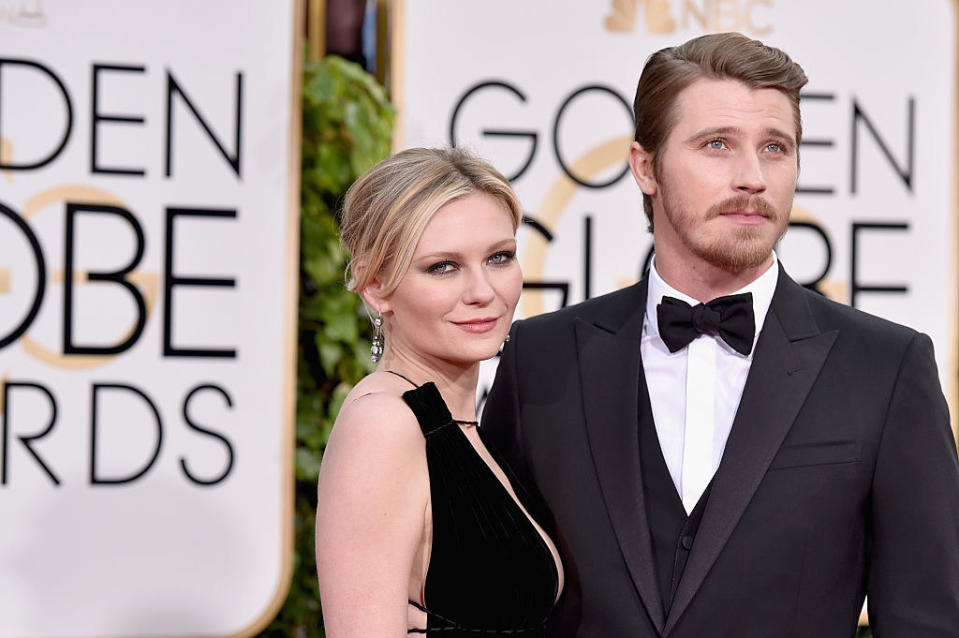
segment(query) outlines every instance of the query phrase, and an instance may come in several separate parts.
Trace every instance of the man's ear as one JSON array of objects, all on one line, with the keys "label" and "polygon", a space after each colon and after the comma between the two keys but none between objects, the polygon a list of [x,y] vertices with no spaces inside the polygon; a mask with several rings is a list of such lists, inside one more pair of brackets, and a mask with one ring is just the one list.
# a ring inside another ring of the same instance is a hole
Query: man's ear
[{"label": "man's ear", "polygon": [[658,186],[653,165],[653,153],[646,150],[637,142],[634,141],[630,146],[629,153],[629,162],[631,171],[636,182],[643,193],[650,196],[654,196],[657,192]]}]

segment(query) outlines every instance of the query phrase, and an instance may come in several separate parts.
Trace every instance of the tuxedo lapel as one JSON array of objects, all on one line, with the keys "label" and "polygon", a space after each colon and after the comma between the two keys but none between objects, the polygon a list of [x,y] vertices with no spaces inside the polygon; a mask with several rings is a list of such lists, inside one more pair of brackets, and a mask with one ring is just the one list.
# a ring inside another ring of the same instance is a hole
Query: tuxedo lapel
[{"label": "tuxedo lapel", "polygon": [[806,292],[780,269],[776,292],[755,350],[753,360],[740,403],[719,468],[715,474],[703,517],[665,627],[664,635],[668,635],[690,603],[740,519],[803,404],[835,340],[837,332],[819,333],[805,299]]},{"label": "tuxedo lapel", "polygon": [[663,607],[657,584],[640,469],[639,434],[639,409],[643,410],[652,419],[641,362],[640,347],[646,296],[646,283],[644,279],[636,288],[635,302],[626,318],[616,317],[607,322],[578,319],[575,326],[581,383],[589,445],[606,506],[624,559],[638,592],[657,631],[661,632],[664,625]]}]

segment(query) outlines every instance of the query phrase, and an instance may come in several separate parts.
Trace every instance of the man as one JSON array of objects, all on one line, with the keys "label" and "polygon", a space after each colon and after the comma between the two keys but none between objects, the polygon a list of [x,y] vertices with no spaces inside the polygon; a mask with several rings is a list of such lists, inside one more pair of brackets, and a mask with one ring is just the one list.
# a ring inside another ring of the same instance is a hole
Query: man
[{"label": "man", "polygon": [[566,591],[550,629],[551,636],[711,638],[852,637],[865,594],[877,638],[959,637],[959,464],[929,337],[825,299],[790,280],[772,250],[786,228],[798,173],[799,95],[806,74],[782,52],[737,34],[708,35],[652,55],[644,68],[635,98],[636,142],[630,147],[630,167],[642,191],[656,254],[647,276],[635,286],[515,325],[484,411],[483,430],[521,478],[537,488],[550,512],[566,572]]}]

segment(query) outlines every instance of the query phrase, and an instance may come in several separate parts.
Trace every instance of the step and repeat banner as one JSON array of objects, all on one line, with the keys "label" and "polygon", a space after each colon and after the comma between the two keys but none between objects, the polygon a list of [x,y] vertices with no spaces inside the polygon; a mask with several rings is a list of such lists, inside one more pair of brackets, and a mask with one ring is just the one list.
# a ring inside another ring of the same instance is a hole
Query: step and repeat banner
[{"label": "step and repeat banner", "polygon": [[[520,232],[520,256],[526,283],[519,318],[557,309],[637,281],[652,249],[639,190],[628,171],[627,150],[632,138],[632,101],[641,69],[650,53],[708,32],[738,31],[783,49],[804,67],[810,79],[801,99],[804,133],[801,168],[791,227],[777,251],[789,274],[832,298],[926,332],[935,343],[943,387],[956,414],[957,357],[956,4],[953,0],[929,0],[921,3],[863,0],[596,0],[589,2],[514,2],[510,0],[408,0],[393,3],[393,91],[400,113],[396,147],[450,145],[471,147],[510,177],[528,217]],[[491,383],[493,364],[483,370],[484,384]]]},{"label": "step and repeat banner", "polygon": [[0,0],[0,513],[0,637],[247,636],[272,619],[288,589],[292,536],[292,467],[298,226],[299,62],[302,56],[297,2],[123,0]]}]

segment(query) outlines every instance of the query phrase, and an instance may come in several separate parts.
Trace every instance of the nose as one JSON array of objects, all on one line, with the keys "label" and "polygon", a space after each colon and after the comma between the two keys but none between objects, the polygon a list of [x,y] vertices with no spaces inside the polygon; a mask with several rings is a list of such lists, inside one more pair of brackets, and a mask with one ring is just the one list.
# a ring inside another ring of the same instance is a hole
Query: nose
[{"label": "nose", "polygon": [[738,159],[736,166],[736,171],[734,176],[733,189],[739,192],[749,194],[756,194],[761,193],[766,190],[765,181],[761,160],[758,155],[751,153],[744,153]]},{"label": "nose", "polygon": [[464,303],[476,305],[484,306],[492,302],[495,297],[495,291],[489,279],[489,275],[483,267],[470,272],[468,278],[463,297]]}]

